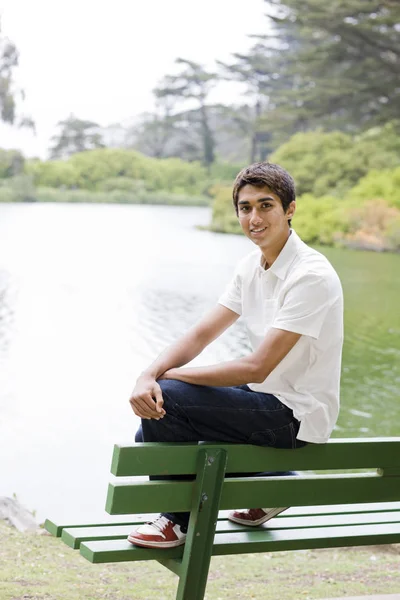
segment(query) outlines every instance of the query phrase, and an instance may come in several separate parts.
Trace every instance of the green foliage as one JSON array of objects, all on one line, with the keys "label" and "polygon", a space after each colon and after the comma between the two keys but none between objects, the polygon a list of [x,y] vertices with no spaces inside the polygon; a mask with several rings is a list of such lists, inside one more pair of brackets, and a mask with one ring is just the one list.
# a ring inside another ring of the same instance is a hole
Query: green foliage
[{"label": "green foliage", "polygon": [[394,169],[387,169],[379,171],[375,169],[371,171],[364,177],[360,181],[351,191],[349,195],[351,199],[362,201],[370,199],[382,199],[386,201],[389,206],[394,206],[400,209],[400,166]]},{"label": "green foliage", "polygon": [[296,211],[292,221],[292,225],[304,242],[312,244],[316,243],[330,245],[334,243],[337,232],[345,232],[347,228],[347,218],[344,203],[336,197],[326,196],[316,198],[309,194],[305,194],[298,199]]},{"label": "green foliage", "polygon": [[98,190],[103,191],[120,190],[138,192],[144,189],[150,191],[165,191],[178,194],[202,194],[207,186],[207,172],[199,163],[188,163],[178,158],[158,159],[150,158],[132,150],[103,148],[75,154],[67,160],[47,161],[30,160],[26,166],[25,171],[33,176],[36,185],[40,187],[56,187],[77,188],[94,191]]},{"label": "green foliage", "polygon": [[268,35],[255,35],[256,43],[247,53],[234,55],[236,61],[228,67],[232,77],[245,82],[255,105],[261,103],[262,113],[254,125],[260,133],[265,126],[279,144],[298,131],[308,131],[318,127],[347,131],[363,130],[399,117],[400,88],[397,84],[400,65],[400,5],[397,1],[377,2],[373,0],[332,0],[326,3],[319,0],[268,0]]},{"label": "green foliage", "polygon": [[298,194],[310,193],[316,196],[322,196],[328,194],[342,197],[372,168],[381,168],[393,167],[399,164],[400,158],[400,145],[398,133],[398,123],[389,123],[381,128],[375,128],[355,138],[341,132],[326,133],[321,130],[296,134],[270,157],[270,162],[276,162],[288,170],[295,180]]},{"label": "green foliage", "polygon": [[[297,134],[274,153],[270,160],[284,166],[294,177],[298,193],[297,209],[293,219],[293,227],[306,243],[332,245],[337,244],[369,249],[400,251],[400,173],[400,146],[397,121],[378,128],[374,128],[354,138],[341,132],[326,133],[321,131]],[[211,230],[237,233],[241,231],[232,206],[231,186],[216,186],[211,190],[214,197]]]},{"label": "green foliage", "polygon": [[165,159],[151,159],[152,168],[153,172],[156,171],[158,177],[156,189],[167,190],[176,193],[202,193],[207,181],[207,174],[205,168],[201,166],[199,162],[186,162],[177,158],[167,158]]},{"label": "green foliage", "polygon": [[[197,118],[191,129],[199,132],[201,141],[201,154],[203,166],[209,167],[215,160],[215,137],[212,129],[210,125],[209,108],[207,104],[207,99],[212,87],[215,85],[217,78],[216,74],[206,71],[200,64],[186,59],[179,58],[174,61],[182,67],[180,73],[176,75],[166,75],[155,90],[156,98],[169,102],[173,105],[181,105],[189,100],[194,100],[199,109],[191,115]],[[184,110],[179,112],[175,110],[173,117],[175,123],[186,122],[190,116],[190,111]],[[186,133],[191,130],[186,128]]]},{"label": "green foliage", "polygon": [[5,150],[0,148],[0,178],[8,178],[22,173],[24,169],[24,164],[25,160],[21,152],[17,150]]},{"label": "green foliage", "polygon": [[122,176],[118,177],[112,177],[99,182],[97,186],[97,189],[102,192],[110,192],[114,191],[127,192],[133,194],[140,194],[146,190],[146,185],[144,180],[134,179],[127,177]]},{"label": "green foliage", "polygon": [[16,97],[16,92],[14,88],[14,83],[13,79],[14,75],[14,70],[17,68],[19,59],[19,54],[15,45],[6,38],[1,35],[1,21],[0,24],[0,120],[8,123],[13,124],[15,119]]},{"label": "green foliage", "polygon": [[50,188],[40,187],[35,190],[35,200],[39,202],[50,202],[55,203],[59,202],[76,203],[103,203],[126,204],[142,204],[165,205],[196,206],[207,206],[209,202],[208,198],[201,196],[183,195],[160,191],[143,191],[139,193],[131,193],[127,191],[115,190],[108,192],[92,191],[79,189],[73,190],[65,190]]},{"label": "green foliage", "polygon": [[28,161],[25,166],[25,173],[32,176],[35,184],[39,186],[59,188],[62,187],[71,188],[78,185],[78,173],[71,163],[63,160],[55,160],[43,161],[36,159]]},{"label": "green foliage", "polygon": [[[74,154],[68,162],[75,170],[77,178],[77,187],[84,189],[92,190],[96,189],[99,183],[105,180],[116,177],[128,177],[134,179],[142,179],[150,182],[153,177],[151,165],[151,160],[136,152],[127,150],[104,148]],[[151,185],[149,189],[155,189]]]},{"label": "green foliage", "polygon": [[104,146],[99,130],[99,125],[93,121],[83,120],[77,118],[71,114],[68,118],[58,123],[59,132],[52,137],[53,145],[50,149],[51,158],[64,158],[76,153],[95,148],[100,148]]},{"label": "green foliage", "polygon": [[211,191],[214,198],[212,206],[212,219],[211,228],[213,231],[229,233],[241,233],[241,229],[234,208],[232,198],[232,187],[224,186],[215,186]]},{"label": "green foliage", "polygon": [[0,202],[30,202],[35,201],[35,190],[32,177],[28,175],[21,174],[6,179],[0,180]]},{"label": "green foliage", "polygon": [[361,206],[349,208],[347,214],[347,233],[340,233],[336,240],[349,247],[380,250],[400,251],[400,210],[393,206],[389,206],[385,200],[370,200]]},{"label": "green foliage", "polygon": [[221,162],[214,162],[210,169],[210,178],[215,181],[221,183],[227,182],[228,185],[232,185],[234,180],[241,169],[243,165],[239,165],[221,161]]}]

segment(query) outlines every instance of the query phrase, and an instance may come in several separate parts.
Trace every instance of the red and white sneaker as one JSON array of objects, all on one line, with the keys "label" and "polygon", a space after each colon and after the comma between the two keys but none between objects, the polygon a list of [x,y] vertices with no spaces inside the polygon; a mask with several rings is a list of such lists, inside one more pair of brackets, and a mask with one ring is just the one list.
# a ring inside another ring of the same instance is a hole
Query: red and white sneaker
[{"label": "red and white sneaker", "polygon": [[180,525],[176,524],[172,521],[161,515],[152,522],[149,522],[136,528],[127,538],[130,543],[138,546],[152,548],[172,548],[184,544],[186,539],[187,534],[182,532]]},{"label": "red and white sneaker", "polygon": [[288,507],[283,508],[258,508],[246,509],[231,511],[228,516],[229,520],[242,525],[252,526],[253,527],[258,526],[266,522],[279,514],[287,509]]}]

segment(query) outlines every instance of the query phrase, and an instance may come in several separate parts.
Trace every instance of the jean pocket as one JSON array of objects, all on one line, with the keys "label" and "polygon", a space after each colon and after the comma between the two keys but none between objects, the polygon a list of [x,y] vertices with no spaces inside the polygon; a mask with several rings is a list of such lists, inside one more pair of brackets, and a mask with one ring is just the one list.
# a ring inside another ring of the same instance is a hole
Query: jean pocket
[{"label": "jean pocket", "polygon": [[249,444],[279,448],[284,449],[293,449],[297,447],[296,442],[296,438],[298,427],[297,428],[293,422],[290,423],[280,428],[263,430],[261,431],[253,432],[248,441]]}]

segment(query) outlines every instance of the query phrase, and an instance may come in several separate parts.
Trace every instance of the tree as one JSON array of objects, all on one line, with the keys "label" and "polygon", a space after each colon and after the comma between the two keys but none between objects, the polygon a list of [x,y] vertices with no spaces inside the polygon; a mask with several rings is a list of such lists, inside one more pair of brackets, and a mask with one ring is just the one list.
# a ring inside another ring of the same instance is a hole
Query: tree
[{"label": "tree", "polygon": [[241,114],[237,112],[235,121],[238,127],[250,141],[250,152],[249,159],[251,163],[257,160],[263,160],[271,149],[269,145],[271,134],[261,120],[262,114],[268,113],[273,102],[274,95],[273,91],[277,84],[276,71],[273,67],[272,62],[273,51],[267,48],[260,39],[247,54],[233,53],[234,61],[230,64],[219,62],[223,77],[245,83],[247,87],[247,95],[251,97],[252,108]]},{"label": "tree", "polygon": [[16,150],[6,150],[0,149],[0,179],[5,178],[9,178],[14,177],[23,173],[25,160],[22,153]]},{"label": "tree", "polygon": [[216,74],[208,72],[200,64],[179,57],[175,62],[183,67],[181,72],[176,75],[166,75],[154,92],[158,99],[169,99],[179,105],[185,104],[187,106],[188,101],[194,100],[197,110],[193,111],[187,109],[173,114],[174,127],[185,126],[186,138],[191,144],[190,126],[198,130],[201,141],[201,156],[203,164],[208,168],[215,160],[215,139],[209,123],[209,106],[207,102],[208,96],[217,79]]},{"label": "tree", "polygon": [[52,137],[54,143],[50,150],[50,155],[52,159],[57,158],[65,158],[79,152],[104,147],[101,134],[99,132],[99,126],[96,122],[78,119],[72,114],[66,119],[60,122],[56,125],[60,128],[60,132]]},{"label": "tree", "polygon": [[254,36],[255,44],[246,54],[234,54],[231,64],[219,63],[224,77],[245,83],[253,106],[253,114],[248,130],[251,137],[251,160],[264,159],[269,152],[284,142],[293,134],[321,127],[327,130],[341,130],[351,133],[400,118],[400,88],[398,84],[400,72],[400,2],[393,0],[332,0],[328,4],[317,0],[268,0],[268,33]]},{"label": "tree", "polygon": [[177,155],[176,153],[172,152],[171,143],[175,136],[176,131],[175,124],[175,120],[172,115],[172,111],[174,100],[167,96],[158,99],[155,112],[142,114],[139,123],[128,129],[125,138],[125,146],[128,148],[135,148],[147,155],[156,158],[160,158]]},{"label": "tree", "polygon": [[400,88],[398,84],[400,73],[400,3],[395,0],[332,0],[328,3],[323,3],[318,0],[268,0],[271,11],[268,17],[283,50],[288,36],[294,36],[298,43],[286,46],[287,60],[286,74],[294,79],[296,86],[280,92],[277,117],[284,111],[289,111],[297,123],[303,121],[306,127],[320,125],[332,129],[340,128],[351,131],[383,123],[400,117]]},{"label": "tree", "polygon": [[[18,65],[19,55],[17,48],[13,43],[1,34],[1,20],[0,23],[0,120],[12,125],[16,123],[16,105],[18,97],[24,98],[23,92],[15,87],[14,76],[14,72]],[[17,124],[19,127],[29,127],[34,128],[34,124],[31,118],[27,116],[21,116]]]}]

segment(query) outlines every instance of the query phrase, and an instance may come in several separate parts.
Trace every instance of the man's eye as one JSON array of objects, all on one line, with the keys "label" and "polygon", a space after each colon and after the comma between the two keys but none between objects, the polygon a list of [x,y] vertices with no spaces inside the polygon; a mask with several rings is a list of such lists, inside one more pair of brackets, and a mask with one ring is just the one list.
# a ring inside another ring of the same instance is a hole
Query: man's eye
[{"label": "man's eye", "polygon": [[248,209],[248,207],[246,206],[241,206],[240,209],[242,211],[247,211]]},{"label": "man's eye", "polygon": [[264,208],[268,208],[273,205],[269,204],[271,203],[266,202],[262,204],[262,207]]}]

